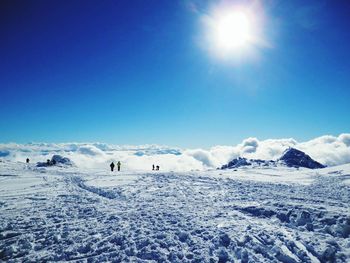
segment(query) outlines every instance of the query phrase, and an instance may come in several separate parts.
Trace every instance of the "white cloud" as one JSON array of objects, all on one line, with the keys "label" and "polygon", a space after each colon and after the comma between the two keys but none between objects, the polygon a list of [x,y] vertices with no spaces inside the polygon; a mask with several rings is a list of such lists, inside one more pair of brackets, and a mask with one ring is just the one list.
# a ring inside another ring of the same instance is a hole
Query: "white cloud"
[{"label": "white cloud", "polygon": [[346,146],[350,147],[350,134],[342,134],[339,136],[339,140],[343,142]]},{"label": "white cloud", "polygon": [[93,145],[85,145],[87,146],[82,146],[77,148],[77,152],[78,152],[84,155],[95,156],[103,156],[105,154],[104,152]]},{"label": "white cloud", "polygon": [[204,165],[208,167],[212,167],[216,166],[216,162],[213,160],[215,160],[210,151],[208,151],[201,149],[198,149],[194,150],[186,150],[184,153],[184,155],[190,156],[194,158],[196,160],[200,162]]},{"label": "white cloud", "polygon": [[259,145],[259,142],[257,138],[251,138],[251,137],[244,140],[243,139],[242,146],[242,151],[245,153],[252,153],[256,152],[257,149]]},{"label": "white cloud", "polygon": [[325,135],[305,142],[298,142],[292,138],[286,139],[270,139],[261,141],[256,138],[247,138],[235,146],[215,146],[207,150],[203,149],[183,149],[154,145],[126,146],[121,146],[98,143],[62,143],[58,144],[48,143],[40,143],[18,144],[14,143],[0,144],[0,158],[15,161],[23,161],[28,157],[34,162],[43,161],[50,159],[52,155],[57,154],[70,158],[77,166],[90,168],[95,167],[108,169],[108,166],[111,161],[121,161],[124,169],[131,170],[151,170],[152,164],[159,165],[163,171],[179,171],[200,170],[219,167],[222,165],[239,156],[256,159],[277,160],[288,147],[294,147],[305,152],[317,161],[330,166],[350,163],[350,134],[342,134],[338,136]]},{"label": "white cloud", "polygon": [[350,162],[350,143],[349,145],[350,134],[342,134],[337,137],[328,135],[319,137],[304,143],[300,143],[300,150],[307,151],[310,156],[320,162],[330,166],[341,164],[348,163]]}]

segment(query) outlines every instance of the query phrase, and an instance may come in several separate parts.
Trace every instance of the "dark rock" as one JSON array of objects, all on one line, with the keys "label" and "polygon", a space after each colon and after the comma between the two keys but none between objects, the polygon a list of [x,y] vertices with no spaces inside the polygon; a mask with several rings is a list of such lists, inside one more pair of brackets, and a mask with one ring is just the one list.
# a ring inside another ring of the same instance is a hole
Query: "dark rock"
[{"label": "dark rock", "polygon": [[231,161],[226,165],[222,166],[221,170],[222,169],[233,168],[243,167],[241,166],[248,166],[252,164],[245,158],[237,157],[239,158],[236,158]]},{"label": "dark rock", "polygon": [[325,166],[312,159],[310,156],[301,151],[294,148],[291,148],[287,149],[279,160],[289,167],[293,167],[297,168],[302,167],[313,169],[323,168],[327,166]]},{"label": "dark rock", "polygon": [[222,166],[221,169],[233,169],[245,166],[268,166],[276,166],[276,162],[271,160],[265,161],[267,160],[255,159],[248,159],[240,157],[234,159],[227,164]]},{"label": "dark rock", "polygon": [[58,165],[60,166],[64,165],[65,166],[73,166],[74,164],[69,158],[61,156],[62,155],[53,155],[50,161],[50,159],[49,159],[45,162],[38,162],[36,166],[39,167],[45,167]]}]

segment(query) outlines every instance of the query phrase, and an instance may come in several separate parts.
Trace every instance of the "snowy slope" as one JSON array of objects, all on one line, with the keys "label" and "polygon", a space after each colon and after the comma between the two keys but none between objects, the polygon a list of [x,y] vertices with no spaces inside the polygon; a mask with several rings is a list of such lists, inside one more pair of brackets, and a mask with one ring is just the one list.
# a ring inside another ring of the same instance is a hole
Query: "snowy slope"
[{"label": "snowy slope", "polygon": [[220,170],[180,173],[122,172],[118,174],[100,170],[54,167],[38,168],[20,163],[2,162],[0,168],[0,261],[22,262],[53,261],[65,261],[70,260],[94,262],[112,261],[117,262],[340,262],[350,262],[350,165],[315,170],[284,168],[247,168],[225,171]]}]

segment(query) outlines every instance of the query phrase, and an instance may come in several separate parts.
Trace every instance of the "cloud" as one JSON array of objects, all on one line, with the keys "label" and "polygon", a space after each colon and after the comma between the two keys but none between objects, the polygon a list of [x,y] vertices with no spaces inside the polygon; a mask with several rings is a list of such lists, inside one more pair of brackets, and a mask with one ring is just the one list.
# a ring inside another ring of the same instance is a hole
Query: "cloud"
[{"label": "cloud", "polygon": [[246,138],[242,143],[242,151],[246,153],[252,153],[256,152],[257,148],[258,148],[259,144],[258,140],[255,138]]},{"label": "cloud", "polygon": [[95,156],[103,156],[104,154],[104,152],[93,145],[87,145],[85,146],[77,147],[77,152],[78,152],[84,155]]},{"label": "cloud", "polygon": [[310,156],[320,162],[330,166],[342,164],[350,162],[350,143],[349,145],[350,134],[342,134],[337,137],[328,135],[319,137],[304,143],[300,143],[300,150],[307,151]]},{"label": "cloud", "polygon": [[185,155],[193,157],[196,160],[200,162],[204,165],[208,167],[214,167],[216,163],[211,153],[211,152],[201,149],[198,149],[194,150],[188,150],[184,152]]},{"label": "cloud", "polygon": [[298,144],[294,139],[290,138],[288,139],[269,139],[261,141],[259,141],[259,145],[256,148],[255,152],[250,153],[246,153],[241,151],[241,155],[245,157],[251,158],[262,159],[278,159],[282,154],[288,147],[296,147],[297,149],[297,144]]},{"label": "cloud", "polygon": [[339,140],[345,144],[346,146],[350,147],[350,134],[342,134],[339,136]]},{"label": "cloud", "polygon": [[182,149],[158,145],[122,146],[99,143],[63,143],[59,144],[49,143],[38,143],[18,144],[14,143],[0,144],[0,158],[15,161],[19,161],[23,162],[28,156],[33,162],[44,161],[52,157],[52,155],[57,154],[70,158],[78,167],[89,168],[101,168],[108,169],[108,166],[111,161],[121,161],[123,169],[130,170],[151,170],[152,164],[159,165],[163,171],[182,171],[214,169],[222,165],[239,156],[256,159],[277,160],[288,147],[294,147],[307,153],[314,159],[329,166],[338,165],[346,163],[350,163],[350,133],[345,133],[338,136],[326,135],[304,142],[299,142],[292,138],[282,139],[274,139],[260,140],[256,138],[249,138],[245,139],[240,143],[234,146],[222,145],[215,146],[209,149]]}]

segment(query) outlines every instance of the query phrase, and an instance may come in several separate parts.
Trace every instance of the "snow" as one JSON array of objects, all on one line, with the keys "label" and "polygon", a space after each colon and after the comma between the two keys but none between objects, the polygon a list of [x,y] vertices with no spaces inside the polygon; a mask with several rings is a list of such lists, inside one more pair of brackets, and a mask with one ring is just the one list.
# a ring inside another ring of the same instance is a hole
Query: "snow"
[{"label": "snow", "polygon": [[111,173],[108,169],[93,169],[74,167],[37,167],[33,164],[25,164],[18,162],[2,161],[0,167],[0,261],[17,262],[59,261],[96,262],[255,262],[350,262],[350,164],[316,170],[281,167],[241,168],[237,169],[181,172],[124,171]]}]

